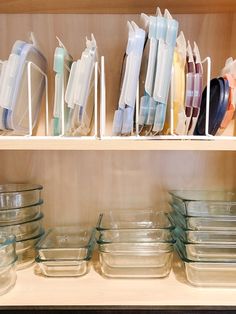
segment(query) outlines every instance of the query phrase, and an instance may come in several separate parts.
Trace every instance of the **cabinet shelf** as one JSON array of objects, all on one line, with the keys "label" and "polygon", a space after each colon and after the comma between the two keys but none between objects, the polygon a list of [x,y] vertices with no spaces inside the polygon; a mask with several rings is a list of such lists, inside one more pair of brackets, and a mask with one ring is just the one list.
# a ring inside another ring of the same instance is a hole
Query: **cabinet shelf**
[{"label": "cabinet shelf", "polygon": [[231,289],[207,289],[209,288],[200,289],[190,286],[184,282],[178,281],[172,272],[168,278],[152,280],[144,279],[140,280],[116,279],[106,279],[99,275],[95,270],[91,269],[90,273],[83,277],[79,278],[48,278],[40,276],[34,274],[34,267],[18,272],[16,286],[8,293],[1,297],[1,306],[85,306],[87,305],[92,306],[166,306],[199,306],[203,307],[220,306],[236,306],[236,302],[235,295]]},{"label": "cabinet shelf", "polygon": [[66,0],[68,1],[60,0],[0,0],[0,13],[118,13],[122,14],[147,12],[145,13],[154,13],[156,9],[157,5],[162,9],[168,8],[173,13],[217,13],[236,12],[236,4],[235,0],[207,0],[209,1],[201,0],[186,0],[182,1],[176,0],[146,0],[148,1],[140,0],[118,0],[114,1],[106,0]]},{"label": "cabinet shelf", "polygon": [[71,150],[118,150],[125,150],[130,151],[134,150],[159,151],[196,151],[194,150],[203,151],[236,151],[236,140],[196,140],[134,140],[123,138],[125,139],[110,139],[96,140],[92,138],[88,139],[69,138],[41,137],[28,137],[6,138],[2,137],[0,140],[0,150],[49,150],[55,151],[60,150],[64,151]]}]

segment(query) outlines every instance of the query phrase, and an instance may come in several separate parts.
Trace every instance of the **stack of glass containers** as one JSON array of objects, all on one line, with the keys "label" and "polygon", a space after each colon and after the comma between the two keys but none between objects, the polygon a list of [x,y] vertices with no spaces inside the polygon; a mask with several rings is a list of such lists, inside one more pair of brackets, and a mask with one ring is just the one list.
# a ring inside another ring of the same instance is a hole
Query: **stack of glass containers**
[{"label": "stack of glass containers", "polygon": [[97,238],[100,266],[102,274],[107,277],[118,278],[160,278],[168,276],[170,272],[172,264],[173,246],[173,241],[171,233],[172,226],[166,214],[162,212],[158,212],[153,210],[115,210],[100,215],[97,227],[98,233],[98,240]]},{"label": "stack of glass containers", "polygon": [[88,273],[90,268],[90,260],[91,260],[95,242],[95,229],[87,229],[77,226],[69,227],[58,227],[49,230],[37,245],[38,253],[36,260],[43,275],[51,277],[59,277],[63,276],[72,277],[76,277],[84,275]]},{"label": "stack of glass containers", "polygon": [[32,264],[35,259],[35,245],[40,239],[44,232],[42,225],[43,214],[41,212],[41,206],[43,202],[41,199],[41,194],[42,186],[34,184],[6,184],[4,185],[0,185],[0,236],[4,234],[14,235],[16,239],[16,253],[18,257],[17,262],[17,269],[22,269]]},{"label": "stack of glass containers", "polygon": [[187,279],[190,283],[196,286],[224,286],[229,287],[236,286],[236,195],[232,192],[194,191],[171,191],[170,194],[172,198],[171,205],[173,210],[169,216],[176,227],[173,232],[176,242],[175,246],[178,253],[185,266],[185,270]]},{"label": "stack of glass containers", "polygon": [[6,234],[1,234],[0,237],[0,295],[1,295],[7,292],[15,285],[16,279],[16,266],[17,256],[15,250],[15,236],[11,235],[10,236]]}]

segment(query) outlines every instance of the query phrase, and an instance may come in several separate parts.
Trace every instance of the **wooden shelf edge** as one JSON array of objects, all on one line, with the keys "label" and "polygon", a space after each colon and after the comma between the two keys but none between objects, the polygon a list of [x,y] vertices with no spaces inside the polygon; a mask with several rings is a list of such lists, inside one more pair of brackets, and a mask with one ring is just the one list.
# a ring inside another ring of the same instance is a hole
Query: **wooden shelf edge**
[{"label": "wooden shelf edge", "polygon": [[66,0],[68,1],[60,0],[0,0],[0,13],[82,13],[80,14],[89,13],[105,13],[123,14],[127,13],[132,14],[144,12],[147,13],[155,13],[157,5],[163,10],[167,8],[173,13],[229,13],[236,12],[236,4],[235,0],[207,0],[209,1],[201,0],[186,0],[182,1],[174,0],[118,0],[114,1],[108,0]]},{"label": "wooden shelf edge", "polygon": [[0,139],[0,150],[57,150],[61,151],[76,150],[115,150],[123,151],[121,150],[130,151],[134,150],[137,151],[236,151],[236,140],[136,140],[120,139],[116,140],[106,139],[102,140],[88,139],[64,138],[40,137],[35,137],[31,138],[25,137],[23,138],[13,138],[9,139],[3,138]]}]

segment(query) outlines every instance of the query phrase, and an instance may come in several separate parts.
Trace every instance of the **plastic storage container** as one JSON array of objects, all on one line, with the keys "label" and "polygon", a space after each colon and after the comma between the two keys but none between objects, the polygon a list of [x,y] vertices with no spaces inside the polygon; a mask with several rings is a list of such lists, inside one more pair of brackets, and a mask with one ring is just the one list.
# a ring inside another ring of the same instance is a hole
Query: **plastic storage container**
[{"label": "plastic storage container", "polygon": [[86,274],[89,270],[90,264],[89,262],[92,256],[95,242],[95,229],[83,229],[79,227],[57,227],[59,228],[52,229],[47,233],[37,245],[38,253],[36,260],[42,272],[45,276],[81,276]]},{"label": "plastic storage container", "polygon": [[42,228],[42,224],[43,214],[39,213],[33,220],[19,224],[5,225],[4,226],[0,225],[0,234],[3,232],[9,234],[14,234],[16,237],[16,241],[22,241],[33,237],[39,235],[40,231]]},{"label": "plastic storage container", "polygon": [[169,192],[172,197],[172,201],[177,207],[181,214],[186,216],[207,216],[228,217],[232,217],[236,218],[236,192],[212,191],[192,191],[188,190],[182,191],[175,191],[171,191]]},{"label": "plastic storage container", "polygon": [[17,209],[20,207],[26,207],[37,204],[40,202],[41,196],[41,191],[43,187],[41,185],[33,184],[3,184],[5,185],[0,185],[0,210],[7,209]]},{"label": "plastic storage container", "polygon": [[11,209],[0,209],[0,226],[2,225],[6,225],[20,223],[34,219],[37,215],[39,215],[43,201],[40,201],[38,204],[25,207],[21,208]]},{"label": "plastic storage container", "polygon": [[102,274],[108,277],[119,278],[160,278],[168,276],[170,272],[172,263],[172,254],[173,248],[172,244],[162,243],[111,243],[109,244],[105,244],[99,245],[99,256]]}]

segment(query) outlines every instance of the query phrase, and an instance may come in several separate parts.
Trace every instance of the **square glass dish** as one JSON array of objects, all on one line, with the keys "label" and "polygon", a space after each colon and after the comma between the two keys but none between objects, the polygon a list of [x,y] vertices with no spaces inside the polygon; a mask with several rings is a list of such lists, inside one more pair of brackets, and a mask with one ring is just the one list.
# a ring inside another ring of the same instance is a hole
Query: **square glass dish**
[{"label": "square glass dish", "polygon": [[110,230],[121,230],[125,229],[128,230],[132,229],[139,230],[143,231],[143,229],[167,229],[169,230],[173,228],[172,224],[170,222],[166,213],[160,212],[153,210],[115,210],[100,214],[97,226],[97,231]]},{"label": "square glass dish", "polygon": [[166,243],[112,243],[108,244],[103,244],[99,245],[99,257],[101,269],[104,276],[114,278],[160,278],[168,276],[172,265],[173,245]]},{"label": "square glass dish", "polygon": [[33,237],[39,234],[42,227],[43,214],[39,213],[35,218],[29,221],[22,223],[18,224],[14,224],[4,225],[5,226],[0,225],[0,233],[5,232],[3,233],[10,234],[14,234],[16,238],[16,241],[22,241]]},{"label": "square glass dish", "polygon": [[176,205],[181,214],[187,216],[206,216],[229,217],[236,217],[236,192],[224,191],[207,191],[179,190],[168,191],[172,198],[172,202]]},{"label": "square glass dish", "polygon": [[3,184],[5,185],[0,185],[0,209],[16,209],[22,207],[26,207],[37,204],[40,202],[41,196],[41,190],[44,188],[40,185],[34,184]]},{"label": "square glass dish", "polygon": [[43,202],[41,199],[40,202],[35,205],[24,207],[12,209],[0,209],[0,225],[6,225],[20,223],[34,219],[40,213]]},{"label": "square glass dish", "polygon": [[36,259],[43,274],[47,276],[81,276],[86,274],[89,270],[89,262],[92,256],[95,243],[95,229],[86,229],[78,227],[60,227],[49,230],[37,245],[38,255]]},{"label": "square glass dish", "polygon": [[195,286],[200,287],[225,287],[229,288],[236,287],[236,262],[198,262],[186,259],[181,253],[177,248],[177,250],[180,258],[183,263],[185,269],[186,277],[189,283]]},{"label": "square glass dish", "polygon": [[171,218],[175,225],[187,230],[199,230],[206,231],[211,230],[220,231],[236,231],[236,217],[204,217],[200,217],[184,216],[181,214],[176,210],[175,210],[169,214],[170,219]]}]

